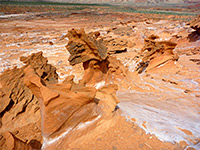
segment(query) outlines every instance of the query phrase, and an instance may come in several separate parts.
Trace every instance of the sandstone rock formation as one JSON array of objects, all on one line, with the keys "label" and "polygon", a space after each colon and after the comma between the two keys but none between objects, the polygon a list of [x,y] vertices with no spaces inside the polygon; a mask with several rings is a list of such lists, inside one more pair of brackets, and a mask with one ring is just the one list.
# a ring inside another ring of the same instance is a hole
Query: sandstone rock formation
[{"label": "sandstone rock formation", "polygon": [[145,39],[145,44],[143,48],[141,49],[140,56],[135,57],[139,60],[137,60],[138,64],[136,68],[135,69],[138,73],[142,73],[144,70],[147,71],[148,71],[155,68],[160,66],[163,65],[169,61],[176,61],[178,58],[178,56],[174,54],[173,50],[177,44],[170,41],[163,41],[159,42],[155,40],[159,37],[158,36],[152,35],[151,36]]},{"label": "sandstone rock formation", "polygon": [[96,39],[98,38],[100,34],[98,33],[91,33],[87,35],[84,31],[83,29],[79,30],[71,29],[73,30],[68,31],[68,35],[69,41],[68,45],[66,47],[68,51],[69,51],[71,55],[69,59],[70,64],[73,65],[80,63],[83,63],[83,65],[85,72],[83,77],[81,81],[80,79],[80,84],[83,85],[89,84],[93,85],[99,82],[104,81],[110,81],[108,80],[112,78],[112,82],[116,78],[122,78],[126,76],[127,69],[124,66],[121,62],[114,57],[107,54],[107,50],[102,39]]},{"label": "sandstone rock formation", "polygon": [[[108,56],[102,39],[98,39],[99,35],[98,31],[95,33],[85,34],[84,29],[78,30],[71,29],[68,33],[69,42],[66,47],[71,54],[69,61],[71,65],[82,63],[85,71],[83,77],[78,84],[73,81],[74,76],[69,76],[64,80],[62,84],[48,83],[44,82],[40,73],[31,65],[28,66],[23,70],[25,74],[24,81],[25,84],[39,100],[42,120],[42,135],[44,139],[43,144],[43,149],[62,149],[67,148],[71,142],[80,138],[85,134],[85,127],[87,123],[86,129],[94,130],[98,126],[107,129],[110,125],[103,126],[106,119],[112,119],[117,107],[118,100],[115,94],[118,88],[118,86],[114,84],[103,84],[95,88],[95,84],[101,81],[105,81],[111,77],[113,80],[112,73],[119,77],[126,75],[126,70],[119,60],[114,57]],[[61,139],[57,144],[56,139]],[[63,145],[58,143],[64,143]]]},{"label": "sandstone rock formation", "polygon": [[200,33],[200,15],[199,15],[193,20],[189,22],[191,23],[189,23],[191,28],[195,29],[199,35]]},{"label": "sandstone rock formation", "polygon": [[[36,125],[39,120],[40,122],[40,116],[38,112],[39,108],[39,104],[37,99],[27,87],[23,84],[24,76],[24,69],[28,66],[32,66],[37,73],[45,84],[50,83],[56,83],[58,79],[58,75],[57,75],[55,67],[47,63],[48,62],[46,58],[42,56],[42,52],[34,53],[27,57],[21,57],[20,60],[26,65],[21,68],[14,68],[10,70],[6,70],[0,77],[0,113],[1,129],[1,133],[8,131],[14,132],[14,130],[17,130],[16,133],[21,134],[21,132],[24,134],[21,140],[29,142],[35,136],[40,139],[38,136],[41,136],[40,131]],[[27,126],[29,126],[29,132],[25,133]],[[34,129],[37,128],[37,134],[36,131],[31,132],[32,128]]]},{"label": "sandstone rock formation", "polygon": [[101,61],[106,59],[107,55],[107,50],[103,43],[103,40],[101,39],[97,39],[99,35],[99,33],[92,33],[89,35],[87,35],[83,29],[78,30],[72,29],[73,30],[69,30],[67,36],[69,39],[68,45],[66,47],[71,55],[69,58],[69,61],[71,65],[74,65],[80,63],[85,62],[92,59]]},{"label": "sandstone rock formation", "polygon": [[[71,65],[82,63],[85,70],[82,80],[77,84],[73,82],[74,75],[67,77],[62,84],[57,84],[58,75],[56,73],[56,69],[51,65],[47,64],[47,59],[42,56],[42,52],[37,53],[27,57],[21,57],[20,60],[26,64],[24,67],[5,71],[1,76],[1,82],[2,86],[1,91],[1,102],[5,105],[1,105],[2,124],[3,132],[5,132],[7,125],[10,129],[12,127],[11,123],[20,118],[19,114],[23,114],[32,115],[38,118],[31,123],[34,123],[40,121],[40,117],[38,115],[34,115],[34,111],[38,112],[39,108],[38,99],[40,102],[40,106],[42,126],[41,128],[42,134],[44,140],[43,147],[48,149],[52,147],[62,147],[61,145],[57,146],[53,141],[55,145],[51,145],[53,139],[64,137],[65,144],[63,148],[67,148],[70,141],[82,136],[81,131],[77,136],[73,136],[69,139],[62,135],[73,134],[73,129],[82,128],[83,124],[89,122],[93,122],[100,119],[102,122],[97,124],[101,127],[105,119],[112,118],[113,114],[115,111],[119,102],[115,94],[118,88],[117,85],[107,83],[106,87],[104,84],[95,88],[94,85],[100,81],[113,80],[113,74],[119,78],[126,76],[126,68],[121,63],[121,62],[114,57],[108,55],[102,39],[98,39],[99,35],[98,32],[87,34],[83,30],[72,30],[68,32],[69,44],[65,47],[67,47],[71,55],[69,59]],[[22,142],[29,143],[33,139],[23,139]],[[24,121],[23,123],[17,126],[23,128],[23,126],[29,124]],[[91,125],[91,129],[96,127]],[[106,124],[105,130],[108,126]]]},{"label": "sandstone rock formation", "polygon": [[[71,139],[76,140],[81,134],[81,130],[78,135],[73,135],[73,130],[82,128],[83,124],[88,122],[92,122],[101,118],[112,115],[118,102],[119,102],[115,95],[117,89],[117,85],[109,85],[98,90],[93,87],[85,87],[81,85],[76,85],[73,81],[73,77],[71,76],[66,79],[64,83],[60,84],[47,84],[43,83],[41,79],[31,66],[29,66],[24,70],[25,74],[24,82],[26,85],[40,101],[41,114],[42,120],[42,134],[44,139],[43,148],[50,149],[67,148]],[[57,143],[51,141],[58,138],[61,138],[60,142],[64,140],[64,145]],[[73,136],[68,136],[72,134]]]},{"label": "sandstone rock formation", "polygon": [[[159,15],[154,19],[155,15],[147,15],[146,20],[143,14],[117,13],[105,13],[101,9],[91,13],[88,8],[74,14],[52,15],[47,12],[48,18],[40,18],[27,20],[24,26],[24,19],[16,20],[12,17],[1,21],[2,39],[0,64],[0,74],[5,68],[18,64],[17,60],[21,55],[40,50],[57,66],[58,72],[62,79],[62,84],[57,84],[53,69],[49,72],[45,64],[47,60],[35,54],[29,57],[20,59],[26,63],[21,72],[16,68],[4,75],[6,81],[2,80],[0,94],[3,99],[7,94],[8,100],[3,109],[1,119],[2,125],[0,132],[4,132],[0,138],[0,150],[4,144],[6,139],[4,135],[6,131],[10,131],[11,137],[17,140],[24,148],[38,144],[40,148],[42,141],[44,149],[120,149],[186,149],[191,145],[190,141],[195,144],[199,142],[198,118],[199,108],[199,86],[200,80],[198,72],[200,63],[199,56],[199,40],[191,42],[186,38],[191,31],[190,26],[185,26],[183,19],[190,19],[191,15],[181,19],[176,16]],[[178,43],[175,52],[180,51],[182,56],[175,62],[175,56],[172,50],[175,45],[168,43],[158,43],[163,39],[171,39]],[[138,54],[137,62],[142,69],[141,61],[148,64],[143,70],[149,72],[139,75],[134,71],[136,63],[133,59]],[[66,22],[69,22],[67,28],[76,27],[85,27],[90,34],[83,30],[70,30],[66,36]],[[69,55],[62,47],[69,40],[67,47],[71,55],[69,60],[71,65],[77,65],[72,68],[66,60]],[[165,141],[167,139],[174,143],[181,139],[185,141],[183,148]],[[159,35],[159,39],[155,36],[149,37],[139,56],[138,53],[144,45],[144,38],[152,34]],[[172,73],[167,70],[175,65],[180,65],[180,70]],[[117,88],[121,88],[117,93],[121,101],[117,108],[118,100],[115,95]],[[98,29],[100,32],[90,32]],[[41,17],[47,15],[39,13]],[[41,140],[41,131],[44,138]],[[41,26],[34,25],[39,22]],[[30,62],[28,58],[36,61]],[[6,88],[11,89],[10,94]],[[133,122],[127,122],[127,118]],[[40,105],[42,114],[40,115]],[[27,47],[26,42],[30,43]]]}]

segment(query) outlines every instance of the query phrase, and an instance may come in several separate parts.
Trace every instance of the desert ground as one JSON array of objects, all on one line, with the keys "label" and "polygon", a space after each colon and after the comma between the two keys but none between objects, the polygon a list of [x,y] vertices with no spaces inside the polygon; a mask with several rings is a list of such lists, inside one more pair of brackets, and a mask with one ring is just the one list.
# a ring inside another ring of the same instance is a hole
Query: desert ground
[{"label": "desert ground", "polygon": [[171,8],[150,8],[142,7],[136,12],[135,8],[103,5],[38,5],[0,4],[0,149],[14,149],[18,150],[25,149],[42,149],[103,150],[187,150],[200,149],[200,20],[199,11],[196,7],[175,9]]}]

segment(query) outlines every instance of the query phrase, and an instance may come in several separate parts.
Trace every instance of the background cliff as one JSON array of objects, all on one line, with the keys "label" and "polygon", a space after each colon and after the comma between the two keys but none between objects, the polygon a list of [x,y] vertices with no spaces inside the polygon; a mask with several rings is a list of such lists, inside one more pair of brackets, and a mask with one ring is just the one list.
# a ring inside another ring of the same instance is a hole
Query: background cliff
[{"label": "background cliff", "polygon": [[[97,1],[91,0],[11,0],[14,1],[26,1],[31,2],[29,1],[37,2],[41,1],[42,2],[56,2],[73,3],[96,3],[113,4],[128,4],[132,5],[130,4],[145,5],[152,5],[169,4],[178,4],[199,3],[200,1],[198,0],[95,0]],[[5,1],[12,1],[10,0],[2,0]]]}]

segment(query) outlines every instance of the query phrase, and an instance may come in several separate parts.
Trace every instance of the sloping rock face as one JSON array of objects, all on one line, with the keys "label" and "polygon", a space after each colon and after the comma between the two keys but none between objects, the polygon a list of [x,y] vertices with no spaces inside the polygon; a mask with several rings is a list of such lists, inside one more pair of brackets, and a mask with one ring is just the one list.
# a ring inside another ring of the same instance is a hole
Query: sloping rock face
[{"label": "sloping rock face", "polygon": [[189,22],[191,23],[189,23],[191,28],[195,29],[199,35],[200,33],[200,15],[199,15],[193,20]]},{"label": "sloping rock face", "polygon": [[103,39],[98,39],[100,33],[96,32],[88,34],[85,33],[83,29],[79,30],[78,30],[73,29],[68,31],[68,35],[69,41],[66,47],[68,51],[69,51],[71,55],[69,59],[70,64],[73,65],[80,63],[83,63],[83,66],[85,71],[84,75],[82,79],[79,83],[82,85],[91,84],[89,85],[95,84],[102,81],[108,81],[108,83],[111,78],[113,82],[116,78],[122,78],[126,76],[127,69],[124,66],[121,62],[114,57],[107,54],[107,49],[104,45]]},{"label": "sloping rock face", "polygon": [[[46,58],[42,56],[42,52],[38,52],[40,53],[35,53],[27,57],[21,57],[20,60],[26,65],[21,68],[14,68],[10,70],[6,70],[0,77],[0,86],[1,84],[0,91],[0,114],[1,128],[1,132],[9,131],[14,132],[13,130],[17,129],[16,134],[25,134],[24,137],[21,137],[21,140],[29,142],[34,135],[41,136],[40,131],[36,125],[39,120],[40,122],[40,116],[38,112],[39,108],[39,104],[37,99],[27,87],[23,84],[24,76],[24,69],[28,66],[32,66],[45,84],[50,83],[56,83],[58,79],[58,76],[56,72],[56,68],[51,65],[46,62],[48,62]],[[30,132],[24,133],[28,125]],[[37,134],[36,131],[31,132],[32,128],[37,128]],[[39,137],[36,138],[40,139]]]},{"label": "sloping rock face", "polygon": [[145,44],[143,48],[141,50],[140,56],[135,57],[139,60],[137,60],[138,64],[136,68],[135,69],[138,73],[142,73],[144,70],[147,71],[151,70],[165,64],[166,63],[170,61],[174,61],[178,60],[178,56],[174,54],[173,50],[177,44],[170,41],[164,41],[158,42],[155,40],[159,37],[158,36],[152,35],[151,36],[145,39]]},{"label": "sloping rock face", "polygon": [[[43,146],[44,149],[63,149],[68,148],[68,144],[84,134],[84,130],[80,131],[76,134],[72,134],[77,130],[85,127],[84,123],[89,124],[98,120],[102,120],[112,115],[118,102],[119,102],[115,95],[117,89],[117,85],[109,85],[97,90],[93,87],[83,87],[85,86],[74,84],[72,76],[68,77],[62,84],[47,84],[43,83],[41,79],[31,66],[29,66],[24,70],[25,76],[24,83],[33,93],[40,101],[41,114],[42,118],[42,134],[44,139]],[[56,141],[59,139],[58,143]],[[63,144],[59,143],[65,143]]]}]

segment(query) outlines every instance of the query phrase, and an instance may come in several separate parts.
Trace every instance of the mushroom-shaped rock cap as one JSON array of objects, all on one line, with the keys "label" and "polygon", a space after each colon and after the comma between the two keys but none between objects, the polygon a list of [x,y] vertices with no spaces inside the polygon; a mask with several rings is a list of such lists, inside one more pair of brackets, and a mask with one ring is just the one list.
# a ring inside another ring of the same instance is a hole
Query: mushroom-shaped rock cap
[{"label": "mushroom-shaped rock cap", "polygon": [[95,60],[102,61],[106,59],[107,55],[107,48],[104,46],[103,41],[102,39],[96,39],[98,38],[100,34],[92,34],[94,33],[86,34],[84,30],[85,29],[71,29],[70,31],[69,29],[67,36],[69,40],[68,44],[66,46],[67,49],[71,55],[68,60],[69,60],[70,64],[73,65],[80,63],[85,62],[89,60]]}]

